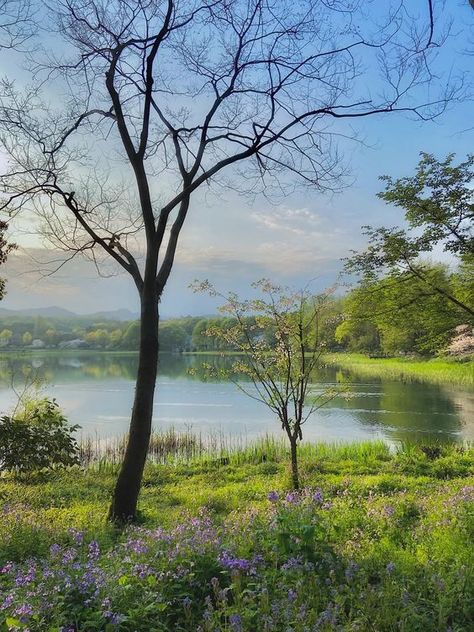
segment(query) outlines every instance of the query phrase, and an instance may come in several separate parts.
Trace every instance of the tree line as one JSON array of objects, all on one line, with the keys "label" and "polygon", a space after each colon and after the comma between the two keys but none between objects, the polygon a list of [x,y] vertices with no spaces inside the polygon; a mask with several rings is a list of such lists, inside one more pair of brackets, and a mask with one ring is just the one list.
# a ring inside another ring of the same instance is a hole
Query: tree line
[{"label": "tree line", "polygon": [[[320,345],[328,352],[356,352],[377,355],[418,354],[430,356],[448,351],[464,327],[470,327],[469,315],[441,293],[427,290],[426,283],[407,273],[389,273],[377,279],[366,278],[346,295],[328,297],[322,312],[319,327]],[[115,351],[138,351],[140,326],[138,321],[125,322],[110,320],[99,322],[88,321],[82,318],[11,317],[0,318],[0,344],[2,348],[34,348],[34,341],[41,341],[46,348],[61,348],[74,341],[81,341],[84,348]],[[237,347],[229,342],[225,335],[207,336],[209,329],[224,334],[235,326],[235,319],[228,316],[213,315],[201,317],[191,316],[162,320],[159,326],[162,352],[177,353],[191,351],[205,352],[238,351]],[[472,265],[464,263],[453,269],[446,265],[438,263],[424,266],[424,272],[429,281],[459,299],[472,294],[474,277]],[[274,333],[270,327],[263,332],[266,344],[272,344]]]}]

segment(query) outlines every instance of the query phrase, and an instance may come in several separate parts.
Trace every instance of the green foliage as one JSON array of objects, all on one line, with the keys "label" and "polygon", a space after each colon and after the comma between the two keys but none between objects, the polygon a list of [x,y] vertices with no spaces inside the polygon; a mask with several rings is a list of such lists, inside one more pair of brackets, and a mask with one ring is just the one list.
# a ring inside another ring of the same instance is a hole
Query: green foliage
[{"label": "green foliage", "polygon": [[79,463],[78,456],[79,449],[74,434],[78,427],[69,425],[55,400],[43,399],[26,401],[21,410],[15,412],[13,416],[4,415],[0,420],[0,470],[12,471],[22,473],[75,465]]},{"label": "green foliage", "polygon": [[451,301],[447,300],[444,293],[454,293],[461,283],[458,276],[453,275],[443,266],[430,266],[424,265],[424,274],[431,286],[436,286],[439,291],[433,291],[427,287],[425,282],[407,272],[394,271],[379,279],[367,277],[353,290],[347,295],[344,305],[344,320],[336,330],[336,339],[346,343],[346,348],[351,351],[364,351],[373,352],[379,349],[388,355],[400,352],[412,352],[433,354],[445,348],[453,335],[454,329],[465,321],[465,315]]},{"label": "green foliage", "polygon": [[[362,309],[354,309],[354,301],[349,302],[350,319],[361,318],[376,325],[380,333],[382,351],[389,353],[403,351],[436,352],[445,347],[457,325],[474,324],[474,284],[473,280],[474,234],[474,202],[472,184],[474,177],[474,154],[455,166],[452,153],[443,161],[438,161],[431,155],[422,153],[415,175],[395,180],[388,176],[381,177],[387,187],[378,196],[385,201],[404,209],[408,229],[365,227],[369,240],[369,246],[363,253],[355,253],[347,262],[346,270],[362,274],[361,286],[351,296]],[[435,266],[424,261],[422,257],[436,249],[442,249],[457,258],[458,269],[453,273],[439,265]],[[350,350],[357,350],[353,344]]]},{"label": "green foliage", "polygon": [[171,320],[162,322],[159,327],[160,343],[160,351],[171,352],[184,351],[188,344],[188,335],[185,328],[176,320]]},{"label": "green foliage", "polygon": [[[473,614],[474,454],[470,446],[433,446],[430,450],[414,446],[400,446],[396,451],[381,442],[342,445],[302,444],[301,463],[306,488],[301,493],[288,493],[287,453],[281,443],[278,453],[267,450],[267,460],[258,462],[256,449],[244,451],[225,463],[201,459],[189,465],[147,465],[141,506],[143,526],[119,532],[106,523],[103,511],[114,482],[114,471],[103,469],[65,470],[26,482],[6,475],[0,479],[0,564],[0,589],[11,597],[0,615],[0,624],[24,616],[23,625],[35,632],[62,628],[74,621],[76,629],[151,632],[213,630],[220,628],[229,632],[263,630],[271,617],[274,630],[337,629],[426,631],[470,631]],[[449,464],[449,477],[439,475]]]},{"label": "green foliage", "polygon": [[120,348],[127,350],[137,350],[139,346],[140,330],[140,325],[139,321],[132,321],[127,327],[121,339],[120,344]]}]

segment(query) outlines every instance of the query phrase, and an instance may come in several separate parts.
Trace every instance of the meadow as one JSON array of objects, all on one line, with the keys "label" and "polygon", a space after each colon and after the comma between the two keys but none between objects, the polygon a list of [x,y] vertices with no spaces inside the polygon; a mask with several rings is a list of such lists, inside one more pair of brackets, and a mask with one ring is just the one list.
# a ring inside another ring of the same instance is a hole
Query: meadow
[{"label": "meadow", "polygon": [[217,445],[206,447],[188,437],[179,439],[155,436],[155,459],[147,465],[140,505],[140,524],[119,531],[106,522],[106,512],[117,466],[107,455],[95,458],[89,449],[85,466],[26,478],[4,475],[0,480],[0,631],[63,632],[266,631],[295,632],[341,630],[470,631],[474,617],[474,449],[470,446],[404,446],[394,449],[381,442],[340,445],[301,445],[301,470],[304,489],[291,493],[285,443],[268,438],[247,447]]}]

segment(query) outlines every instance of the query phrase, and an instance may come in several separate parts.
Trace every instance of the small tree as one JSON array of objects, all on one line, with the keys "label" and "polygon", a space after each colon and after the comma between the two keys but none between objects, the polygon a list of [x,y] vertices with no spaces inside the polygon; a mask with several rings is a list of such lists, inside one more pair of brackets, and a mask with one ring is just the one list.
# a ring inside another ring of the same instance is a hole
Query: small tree
[{"label": "small tree", "polygon": [[28,331],[25,331],[22,337],[22,341],[25,346],[28,346],[32,344],[33,338],[32,334]]},{"label": "small tree", "polygon": [[[313,373],[319,362],[323,348],[320,342],[320,326],[328,301],[329,293],[315,296],[306,291],[293,291],[274,285],[265,278],[251,285],[260,292],[262,297],[252,300],[243,300],[233,293],[227,295],[219,294],[208,281],[194,286],[195,291],[202,291],[226,300],[218,311],[233,318],[233,325],[225,328],[210,325],[205,334],[225,343],[225,347],[239,352],[242,356],[232,362],[230,369],[219,369],[219,373],[232,377],[239,389],[252,398],[263,403],[275,413],[290,442],[292,486],[297,490],[300,485],[297,450],[299,442],[303,439],[302,427],[315,411],[323,406],[339,393],[339,389],[327,389],[318,394],[309,395]],[[207,364],[208,371],[212,374],[216,369]],[[241,377],[246,377],[248,381],[243,381]],[[265,335],[270,331],[272,336]]]}]

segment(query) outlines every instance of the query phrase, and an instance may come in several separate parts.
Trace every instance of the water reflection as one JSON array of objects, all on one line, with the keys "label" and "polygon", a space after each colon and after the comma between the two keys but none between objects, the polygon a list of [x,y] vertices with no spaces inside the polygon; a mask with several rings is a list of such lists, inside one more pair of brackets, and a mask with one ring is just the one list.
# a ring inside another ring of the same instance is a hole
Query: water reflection
[{"label": "water reflection", "polygon": [[[346,440],[381,437],[396,441],[451,441],[474,440],[474,391],[455,387],[409,382],[361,378],[344,370],[329,366],[318,370],[314,376],[315,387],[343,382],[352,396],[348,399],[337,396],[307,424],[306,436],[311,439]],[[137,356],[133,354],[82,353],[24,355],[0,360],[0,411],[8,410],[16,399],[10,386],[36,381],[42,384],[44,392],[57,398],[73,423],[79,423],[86,435],[112,436],[125,433],[132,401],[134,380],[137,369]],[[195,431],[241,434],[251,438],[263,432],[280,432],[271,414],[264,406],[245,397],[231,382],[204,382],[205,374],[201,369],[204,358],[200,356],[183,356],[167,354],[161,357],[155,420],[157,426],[193,427]],[[205,359],[221,365],[230,360],[209,357]]]}]

